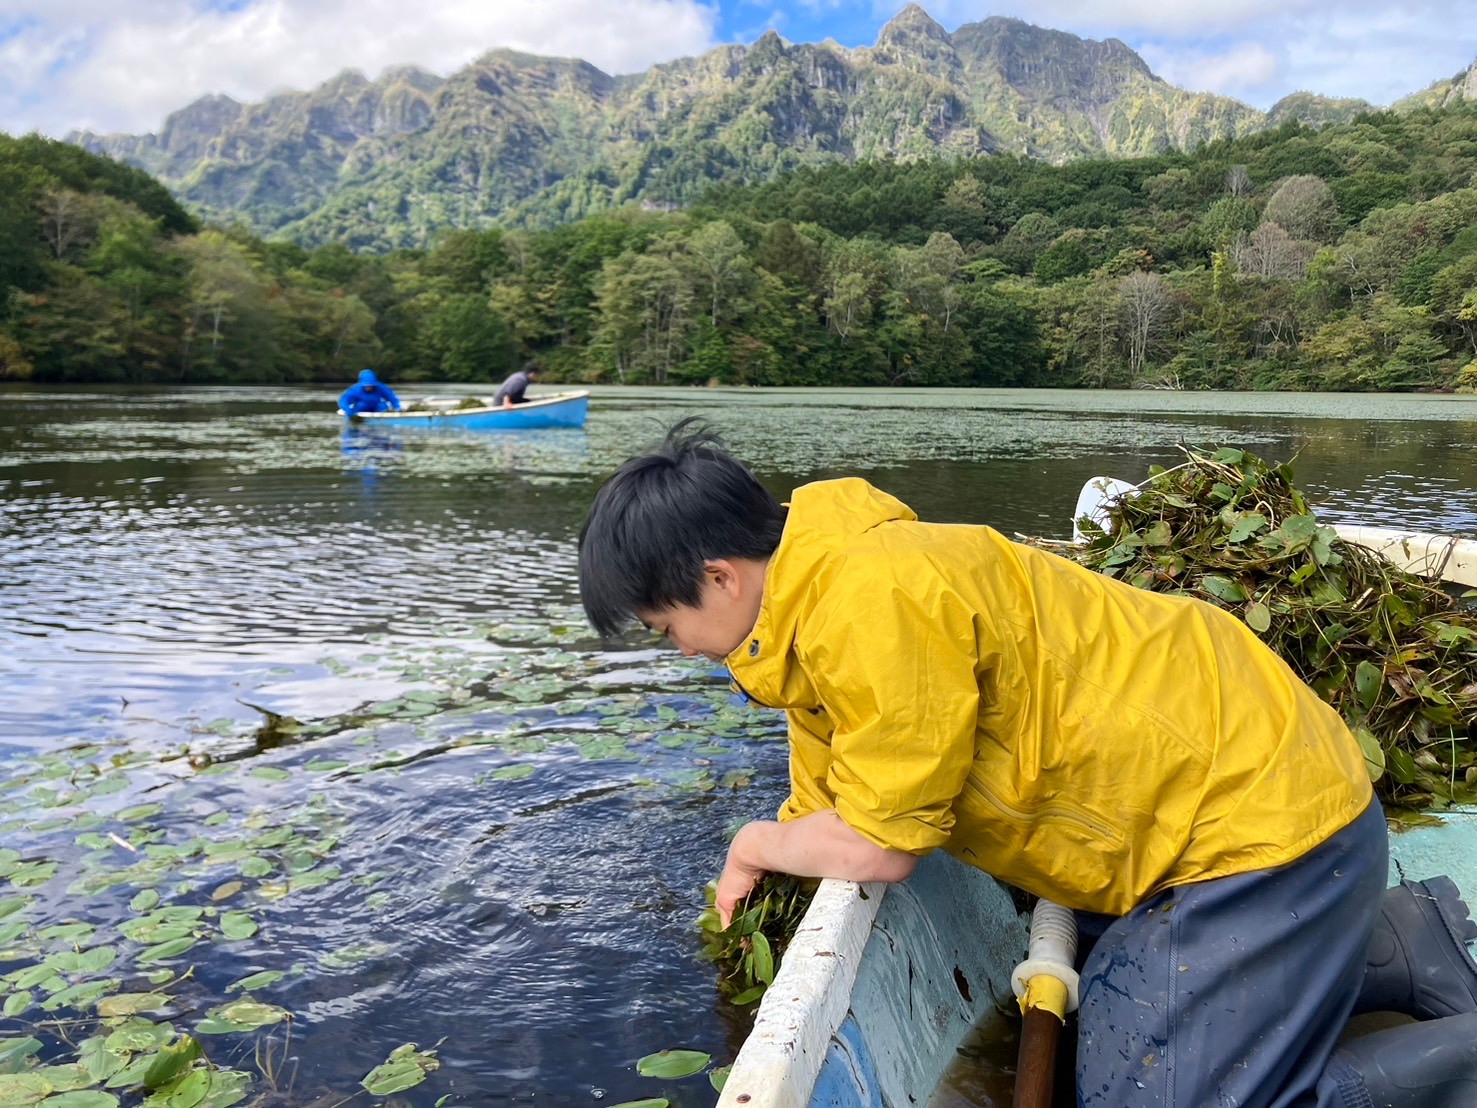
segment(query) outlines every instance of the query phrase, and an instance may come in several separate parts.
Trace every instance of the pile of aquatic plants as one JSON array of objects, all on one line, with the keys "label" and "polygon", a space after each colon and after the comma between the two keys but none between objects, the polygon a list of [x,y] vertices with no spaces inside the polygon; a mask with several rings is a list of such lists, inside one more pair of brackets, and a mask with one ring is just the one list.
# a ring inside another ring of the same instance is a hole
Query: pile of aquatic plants
[{"label": "pile of aquatic plants", "polygon": [[707,905],[696,921],[702,937],[704,954],[720,968],[719,989],[736,1005],[747,1005],[759,999],[773,980],[779,962],[811,902],[818,882],[781,874],[769,874],[758,883],[734,913],[728,928],[722,928],[715,905],[716,881],[709,882],[705,889]]},{"label": "pile of aquatic plants", "polygon": [[1079,520],[1087,542],[1067,554],[1086,567],[1146,589],[1190,595],[1236,613],[1348,722],[1362,748],[1371,778],[1386,805],[1409,811],[1477,801],[1477,618],[1437,583],[1399,570],[1373,551],[1341,542],[1333,528],[1318,523],[1287,464],[1273,464],[1233,447],[1209,453],[1187,452],[1187,462],[1168,470],[1155,467],[1139,490],[1112,503],[1106,527]]}]

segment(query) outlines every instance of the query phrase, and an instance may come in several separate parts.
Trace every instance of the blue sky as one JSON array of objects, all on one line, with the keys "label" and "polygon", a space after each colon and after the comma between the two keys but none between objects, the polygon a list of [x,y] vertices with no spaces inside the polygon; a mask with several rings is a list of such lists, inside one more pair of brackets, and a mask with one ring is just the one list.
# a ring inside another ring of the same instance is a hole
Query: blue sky
[{"label": "blue sky", "polygon": [[[846,47],[869,45],[903,0],[414,0],[0,0],[0,130],[63,135],[75,128],[101,131],[156,131],[168,113],[207,93],[222,92],[250,102],[282,88],[308,88],[349,67],[373,76],[389,66],[412,63],[445,75],[495,46],[584,58],[612,73],[632,72],[724,42],[749,42],[771,27],[793,42],[833,38]],[[1385,103],[1457,72],[1477,59],[1477,0],[1051,0],[936,0],[923,6],[947,29],[992,15],[1009,15],[1090,38],[1117,37],[1140,52],[1157,73],[1179,86],[1233,96],[1264,109],[1286,93],[1301,89]]]}]

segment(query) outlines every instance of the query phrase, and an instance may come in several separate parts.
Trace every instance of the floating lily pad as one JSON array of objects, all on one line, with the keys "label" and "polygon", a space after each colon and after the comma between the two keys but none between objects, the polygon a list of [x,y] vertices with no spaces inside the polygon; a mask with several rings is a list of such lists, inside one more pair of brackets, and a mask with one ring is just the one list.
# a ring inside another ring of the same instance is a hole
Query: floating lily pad
[{"label": "floating lily pad", "polygon": [[140,822],[154,817],[163,811],[163,803],[152,803],[139,805],[127,808],[117,813],[115,818],[121,822],[127,823]]},{"label": "floating lily pad", "polygon": [[196,941],[194,937],[180,937],[146,948],[136,956],[136,962],[140,964],[148,964],[174,958],[184,953],[194,946]]},{"label": "floating lily pad", "polygon": [[641,1058],[637,1064],[637,1072],[643,1076],[662,1078],[681,1078],[700,1072],[711,1062],[711,1055],[696,1050],[666,1050]]},{"label": "floating lily pad", "polygon": [[417,1051],[415,1043],[408,1043],[394,1049],[385,1062],[371,1070],[361,1081],[362,1086],[374,1096],[386,1096],[406,1090],[422,1083],[429,1072],[440,1066],[434,1051]]},{"label": "floating lily pad", "polygon": [[5,1017],[10,1018],[16,1017],[28,1009],[34,1001],[34,995],[28,990],[20,990],[9,995],[0,1011]]},{"label": "floating lily pad", "polygon": [[121,993],[99,1001],[96,1008],[98,1015],[105,1017],[132,1015],[142,1012],[156,1011],[168,1006],[171,1001],[167,995],[158,993]]},{"label": "floating lily pad", "polygon": [[145,912],[157,906],[160,900],[159,892],[152,889],[145,889],[136,894],[130,902],[130,908],[136,912]]},{"label": "floating lily pad", "polygon": [[40,1103],[39,1108],[117,1108],[119,1101],[115,1095],[99,1090],[79,1090],[48,1097]]},{"label": "floating lily pad", "polygon": [[220,1034],[247,1031],[277,1023],[289,1017],[289,1013],[286,1009],[245,998],[211,1009],[204,1020],[197,1027],[198,1032],[208,1034]]},{"label": "floating lily pad", "polygon": [[223,914],[220,920],[220,927],[223,935],[230,940],[241,940],[254,936],[259,929],[257,924],[246,912],[232,911]]},{"label": "floating lily pad", "polygon": [[[177,1080],[203,1053],[198,1041],[188,1034],[181,1034],[172,1042],[161,1047],[150,1063],[141,1080],[146,1087],[157,1090]],[[195,1102],[203,1098],[209,1079],[200,1087],[200,1095]]]},{"label": "floating lily pad", "polygon": [[241,991],[248,991],[267,987],[282,979],[285,975],[282,971],[274,970],[268,970],[256,973],[240,979],[227,986],[226,992]]}]

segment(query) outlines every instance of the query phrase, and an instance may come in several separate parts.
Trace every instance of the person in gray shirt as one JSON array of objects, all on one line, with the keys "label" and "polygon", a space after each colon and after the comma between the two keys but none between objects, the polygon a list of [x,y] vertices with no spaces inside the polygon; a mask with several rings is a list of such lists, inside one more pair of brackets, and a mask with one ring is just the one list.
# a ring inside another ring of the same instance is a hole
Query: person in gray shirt
[{"label": "person in gray shirt", "polygon": [[511,375],[501,384],[492,401],[494,407],[512,408],[514,405],[524,403],[526,390],[529,384],[538,380],[539,368],[535,362],[527,362],[521,370]]}]

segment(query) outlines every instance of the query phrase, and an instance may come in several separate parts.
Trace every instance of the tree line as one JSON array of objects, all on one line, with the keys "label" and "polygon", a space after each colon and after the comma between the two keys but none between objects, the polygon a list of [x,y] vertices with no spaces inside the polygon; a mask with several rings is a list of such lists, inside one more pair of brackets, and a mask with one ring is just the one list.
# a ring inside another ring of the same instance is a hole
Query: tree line
[{"label": "tree line", "polygon": [[1477,386],[1477,106],[1372,115],[1317,131],[1297,124],[1181,154],[1051,165],[1013,156],[806,168],[751,186],[720,186],[683,212],[657,212],[630,205],[547,230],[446,231],[428,249],[376,254],[261,240],[235,227],[201,227],[148,175],[45,139],[0,137],[0,377],[56,381],[301,383],[339,381],[370,365],[392,381],[492,382],[531,358],[555,381],[791,385],[1144,386],[1199,388],[1399,389]]}]

